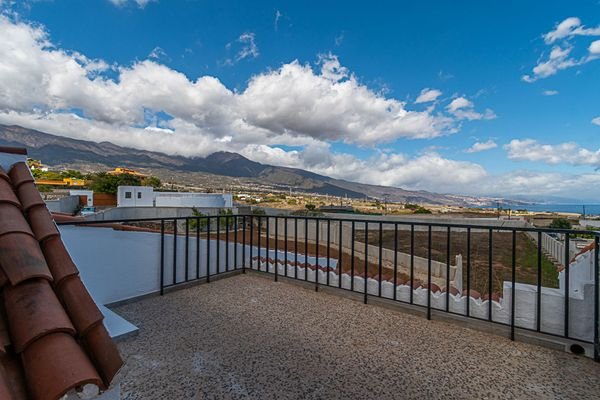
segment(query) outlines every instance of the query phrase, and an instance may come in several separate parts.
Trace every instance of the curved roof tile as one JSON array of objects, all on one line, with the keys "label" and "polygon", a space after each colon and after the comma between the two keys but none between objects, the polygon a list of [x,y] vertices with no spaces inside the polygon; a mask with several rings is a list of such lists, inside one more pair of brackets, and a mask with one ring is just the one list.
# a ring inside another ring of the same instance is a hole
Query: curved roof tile
[{"label": "curved roof tile", "polygon": [[40,242],[52,236],[59,236],[59,232],[57,227],[51,215],[48,210],[45,206],[37,206],[32,208],[28,212],[28,216],[31,227],[36,238]]},{"label": "curved roof tile", "polygon": [[6,180],[0,178],[0,203],[6,203],[14,205],[20,208],[21,205],[15,193],[13,192],[11,184]]},{"label": "curved roof tile", "polygon": [[6,181],[10,181],[10,179],[8,175],[4,169],[0,166],[0,179],[2,179]]},{"label": "curved roof tile", "polygon": [[65,247],[60,237],[56,236],[48,239],[41,243],[40,245],[48,266],[53,276],[55,285],[59,285],[64,278],[75,275],[79,273],[75,265]]},{"label": "curved roof tile", "polygon": [[26,182],[17,188],[17,193],[21,203],[23,210],[26,211],[33,207],[38,205],[45,206],[45,204],[35,184],[31,182]]},{"label": "curved roof tile", "polygon": [[12,182],[15,189],[18,189],[20,185],[26,182],[34,182],[34,179],[29,169],[28,165],[24,162],[20,162],[13,165],[8,174]]},{"label": "curved roof tile", "polygon": [[24,280],[35,278],[42,278],[52,282],[53,279],[39,245],[35,238],[27,234],[19,233],[13,233],[0,236],[0,268],[12,285],[16,285]]},{"label": "curved roof tile", "polygon": [[[29,399],[27,392],[25,378],[23,369],[18,356],[12,354],[10,355],[0,356],[0,375],[7,384],[11,396],[6,399],[15,400],[24,400]],[[4,396],[0,398],[4,400]]]},{"label": "curved roof tile", "polygon": [[0,236],[4,235],[8,233],[18,232],[28,234],[33,236],[33,232],[25,219],[20,209],[15,206],[11,204],[4,203],[0,203]]},{"label": "curved roof tile", "polygon": [[37,339],[52,332],[64,332],[74,335],[75,329],[48,282],[44,280],[31,280],[15,286],[7,286],[4,290],[4,298],[8,322],[15,351],[19,353],[23,351]]},{"label": "curved roof tile", "polygon": [[64,305],[76,329],[80,336],[85,335],[86,331],[93,325],[103,320],[104,317],[89,294],[79,277],[75,275],[64,280],[58,289],[58,294]]},{"label": "curved roof tile", "polygon": [[117,347],[111,339],[106,329],[103,324],[95,324],[88,332],[83,339],[85,347],[92,360],[103,379],[105,383],[110,383],[122,367],[123,362],[119,354]]},{"label": "curved roof tile", "polygon": [[43,400],[53,400],[58,399],[71,390],[89,384],[93,384],[103,388],[103,383],[89,359],[71,335],[63,333],[53,333],[34,342],[23,352],[22,357],[26,378],[30,393],[34,399]]}]

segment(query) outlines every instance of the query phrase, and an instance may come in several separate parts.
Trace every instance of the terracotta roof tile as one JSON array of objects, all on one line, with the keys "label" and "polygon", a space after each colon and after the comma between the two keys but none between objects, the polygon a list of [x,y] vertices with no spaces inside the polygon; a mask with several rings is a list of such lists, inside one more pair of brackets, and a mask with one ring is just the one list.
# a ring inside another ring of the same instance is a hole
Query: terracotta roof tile
[{"label": "terracotta roof tile", "polygon": [[6,318],[6,316],[3,304],[0,303],[0,356],[6,354],[11,344]]},{"label": "terracotta roof tile", "polygon": [[59,285],[64,278],[75,275],[79,273],[75,265],[65,247],[60,237],[56,236],[48,239],[41,243],[41,248],[46,260],[48,266],[53,276],[55,285]]},{"label": "terracotta roof tile", "polygon": [[65,332],[74,335],[75,329],[48,282],[44,280],[31,280],[15,286],[7,286],[4,290],[4,296],[7,318],[15,351],[19,353],[23,351],[37,339],[52,332]]},{"label": "terracotta roof tile", "polygon": [[[115,346],[102,323],[103,317],[79,277],[77,269],[61,240],[59,232],[36,187],[26,164],[18,163],[6,175],[0,168],[0,400],[45,399],[57,399],[74,388],[90,384],[103,388],[108,387],[123,363]],[[79,332],[80,343],[73,337]]]},{"label": "terracotta roof tile", "polygon": [[39,245],[35,238],[27,234],[19,233],[12,233],[6,235],[0,236],[0,268],[12,285],[16,285],[25,280],[35,278],[42,278],[52,282],[53,278],[47,265]]},{"label": "terracotta roof tile", "polygon": [[[0,355],[0,374],[6,383],[11,396],[11,397],[6,398],[12,400],[24,400],[28,399],[25,377],[19,357],[14,354],[8,355]],[[4,400],[4,396],[0,398]]]},{"label": "terracotta roof tile", "polygon": [[78,276],[76,275],[64,280],[58,289],[58,294],[64,305],[76,329],[80,336],[84,336],[87,330],[93,325],[103,320],[103,316]]},{"label": "terracotta roof tile", "polygon": [[20,209],[11,204],[4,203],[0,203],[0,236],[8,233],[17,232],[25,233],[33,236],[32,230],[25,219]]},{"label": "terracotta roof tile", "polygon": [[8,175],[4,169],[0,166],[0,179],[2,179],[6,181],[10,181],[10,179]]},{"label": "terracotta roof tile", "polygon": [[33,207],[38,205],[45,206],[45,204],[35,184],[31,182],[26,182],[20,186],[17,190],[18,197],[20,200],[23,210],[26,211]]},{"label": "terracotta roof tile", "polygon": [[22,361],[30,393],[34,399],[43,400],[53,400],[58,399],[71,390],[89,384],[93,384],[103,388],[103,383],[89,359],[71,335],[63,333],[55,333],[45,336],[31,344],[22,354]]},{"label": "terracotta roof tile", "polygon": [[31,227],[36,238],[40,242],[52,236],[59,236],[59,232],[57,227],[51,215],[48,210],[45,206],[37,206],[32,208],[28,212],[28,216]]},{"label": "terracotta roof tile", "polygon": [[26,182],[34,182],[34,179],[29,169],[29,168],[25,162],[20,162],[13,165],[8,174],[11,179],[14,188],[18,190],[19,186]]},{"label": "terracotta roof tile", "polygon": [[105,383],[111,382],[123,365],[123,362],[116,346],[110,338],[106,329],[102,323],[93,326],[85,336],[83,341],[86,349],[96,367],[103,379]]},{"label": "terracotta roof tile", "polygon": [[0,203],[7,203],[12,204],[20,208],[21,205],[14,192],[11,185],[8,180],[0,179]]}]

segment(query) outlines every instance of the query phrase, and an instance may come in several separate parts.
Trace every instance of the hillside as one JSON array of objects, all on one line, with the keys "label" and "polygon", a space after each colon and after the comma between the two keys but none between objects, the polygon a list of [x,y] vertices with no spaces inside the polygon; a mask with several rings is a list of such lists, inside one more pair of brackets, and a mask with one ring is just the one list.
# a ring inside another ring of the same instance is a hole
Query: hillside
[{"label": "hillside", "polygon": [[435,204],[462,205],[481,204],[487,200],[463,196],[445,195],[422,191],[412,191],[399,188],[364,184],[336,179],[299,169],[274,166],[258,163],[236,153],[226,152],[218,152],[205,157],[186,157],[123,147],[107,142],[99,143],[57,136],[18,126],[0,125],[0,145],[27,147],[30,157],[41,160],[50,167],[77,168],[88,171],[123,166],[148,171],[166,180],[180,179],[186,183],[207,185],[213,183],[215,189],[230,187],[234,185],[250,185],[283,189],[291,188],[295,191],[299,191],[357,198],[372,197],[397,202],[409,202]]}]

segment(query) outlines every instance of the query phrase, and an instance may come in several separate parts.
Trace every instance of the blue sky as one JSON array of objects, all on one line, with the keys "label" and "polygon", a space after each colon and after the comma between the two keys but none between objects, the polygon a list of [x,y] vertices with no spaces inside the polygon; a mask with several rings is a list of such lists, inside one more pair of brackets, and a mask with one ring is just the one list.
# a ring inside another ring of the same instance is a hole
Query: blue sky
[{"label": "blue sky", "polygon": [[[349,180],[450,193],[498,196],[558,196],[591,201],[600,198],[600,35],[600,1],[509,2],[448,1],[345,3],[333,2],[109,0],[0,2],[3,15],[0,29],[0,107],[0,123],[15,123],[57,134],[191,156],[203,156],[217,150],[233,150],[261,162],[298,167]],[[21,53],[34,62],[19,65]]]}]

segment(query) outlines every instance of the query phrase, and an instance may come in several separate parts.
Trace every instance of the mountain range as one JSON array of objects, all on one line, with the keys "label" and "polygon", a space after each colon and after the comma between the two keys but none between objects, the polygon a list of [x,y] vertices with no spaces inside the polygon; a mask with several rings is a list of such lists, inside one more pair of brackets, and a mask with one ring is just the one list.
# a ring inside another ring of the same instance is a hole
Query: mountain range
[{"label": "mountain range", "polygon": [[36,159],[53,168],[72,168],[87,171],[96,171],[118,167],[134,168],[157,176],[164,180],[203,186],[212,185],[212,189],[223,189],[234,187],[259,187],[264,189],[287,190],[353,198],[372,198],[397,202],[472,206],[495,204],[495,199],[456,195],[439,194],[426,191],[414,191],[393,187],[365,184],[336,179],[300,169],[275,166],[259,163],[233,152],[217,152],[204,157],[186,157],[119,146],[109,142],[96,142],[73,139],[54,135],[18,126],[0,125],[0,145],[26,147],[30,158]]}]

